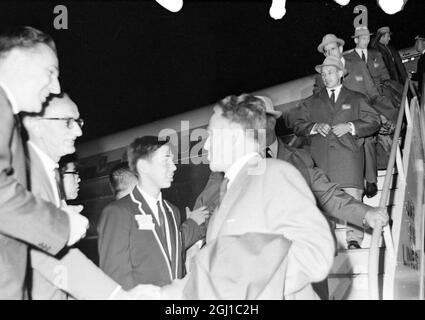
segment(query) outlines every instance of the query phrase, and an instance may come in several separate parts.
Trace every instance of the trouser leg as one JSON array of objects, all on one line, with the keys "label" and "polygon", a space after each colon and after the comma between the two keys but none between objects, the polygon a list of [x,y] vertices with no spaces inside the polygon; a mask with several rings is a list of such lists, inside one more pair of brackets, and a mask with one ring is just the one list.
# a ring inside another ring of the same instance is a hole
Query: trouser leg
[{"label": "trouser leg", "polygon": [[377,183],[377,166],[376,143],[376,137],[372,136],[374,137],[369,137],[365,138],[364,148],[365,166],[365,171],[364,175],[367,182],[372,183]]},{"label": "trouser leg", "polygon": [[[360,229],[352,227],[348,225],[347,224],[346,239],[347,243],[350,241],[356,241],[360,244],[361,244],[363,239],[364,233],[363,229]],[[357,200],[361,201],[362,200],[362,196],[363,190],[355,188],[342,188],[343,190]]]}]

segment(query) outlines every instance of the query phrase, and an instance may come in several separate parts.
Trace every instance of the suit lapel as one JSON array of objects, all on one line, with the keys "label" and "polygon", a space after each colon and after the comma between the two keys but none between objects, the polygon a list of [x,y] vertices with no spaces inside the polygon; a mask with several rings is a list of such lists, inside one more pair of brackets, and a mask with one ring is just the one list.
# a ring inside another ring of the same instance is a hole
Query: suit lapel
[{"label": "suit lapel", "polygon": [[235,178],[230,187],[227,191],[217,211],[213,216],[213,221],[210,222],[208,229],[208,241],[216,238],[222,229],[222,226],[225,221],[230,213],[233,205],[235,204],[239,195],[245,193],[247,186],[247,180],[249,177],[249,170],[252,170],[257,167],[262,158],[259,155],[252,158],[244,165]]},{"label": "suit lapel", "polygon": [[53,203],[57,206],[60,206],[60,203],[57,203],[57,198],[55,195],[55,191],[52,186],[49,180],[48,175],[43,164],[41,160],[35,151],[30,144],[27,144],[28,152],[28,157],[27,157],[31,174],[29,181],[29,189],[35,194],[39,196],[46,201]]},{"label": "suit lapel", "polygon": [[155,226],[154,229],[156,235],[159,242],[158,244],[162,247],[162,249],[165,253],[168,261],[167,261],[169,264],[169,256],[166,243],[166,239],[162,236],[162,233],[159,225],[153,213],[148,204],[141,193],[140,192],[138,187],[137,186],[133,189],[132,194],[135,201],[141,204],[141,209],[139,206],[137,213],[143,214],[150,215],[153,222]]},{"label": "suit lapel", "polygon": [[348,93],[345,87],[343,86],[342,86],[338,97],[336,101],[335,107],[335,111],[339,111],[341,109],[342,105],[345,100],[346,97]]},{"label": "suit lapel", "polygon": [[329,97],[326,87],[320,92],[320,97],[324,104],[329,108],[332,113],[336,110],[335,109]]},{"label": "suit lapel", "polygon": [[170,237],[171,253],[171,265],[174,277],[177,278],[177,273],[179,261],[178,260],[179,255],[178,254],[178,247],[179,243],[178,232],[178,228],[174,213],[173,213],[172,209],[164,199],[164,209],[167,219]]}]

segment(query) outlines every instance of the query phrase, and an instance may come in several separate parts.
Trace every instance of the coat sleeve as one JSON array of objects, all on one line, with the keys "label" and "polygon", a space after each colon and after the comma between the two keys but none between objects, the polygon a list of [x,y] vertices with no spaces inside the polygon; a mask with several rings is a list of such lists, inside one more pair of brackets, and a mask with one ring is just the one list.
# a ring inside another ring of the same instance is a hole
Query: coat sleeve
[{"label": "coat sleeve", "polygon": [[219,191],[221,183],[223,180],[223,172],[211,172],[210,176],[206,185],[202,192],[199,195],[196,200],[193,210],[195,210],[202,206],[207,206],[210,212],[216,208],[218,204],[219,200]]},{"label": "coat sleeve", "polygon": [[360,112],[358,120],[352,121],[355,127],[355,132],[358,137],[366,137],[371,135],[378,131],[380,127],[380,119],[378,114],[367,102],[365,96],[358,94],[359,104],[359,112]]},{"label": "coat sleeve", "polygon": [[50,282],[57,287],[73,296],[74,298],[82,300],[107,300],[119,285],[109,277],[79,250],[74,248],[68,251],[64,256],[58,259],[38,250],[31,249],[31,261],[32,267],[36,270]]},{"label": "coat sleeve", "polygon": [[363,220],[367,212],[371,207],[355,199],[341,189],[337,183],[330,182],[323,170],[314,165],[314,162],[310,155],[304,150],[298,150],[296,151],[299,157],[298,164],[302,163],[306,166],[309,178],[307,181],[310,183],[310,187],[320,207],[328,216],[343,220],[360,227],[363,227]]},{"label": "coat sleeve", "polygon": [[266,173],[264,184],[263,205],[267,227],[291,241],[292,245],[288,254],[288,267],[285,288],[285,296],[291,295],[304,288],[311,283],[323,280],[328,274],[332,265],[335,247],[333,238],[327,221],[316,205],[313,194],[299,172],[291,164],[279,161],[279,166],[275,166]]},{"label": "coat sleeve", "polygon": [[311,119],[310,111],[309,106],[311,102],[311,98],[308,98],[302,102],[299,106],[293,109],[288,113],[287,118],[287,122],[290,128],[293,128],[294,132],[297,136],[308,137],[315,123]]},{"label": "coat sleeve", "polygon": [[14,130],[14,120],[11,112],[2,112],[0,119],[0,233],[29,243],[51,254],[55,254],[61,250],[67,243],[69,236],[69,223],[67,214],[50,203],[38,199],[13,177],[12,172],[18,168],[10,168],[10,162],[12,158],[11,149],[11,143]]},{"label": "coat sleeve", "polygon": [[103,211],[98,227],[99,239],[98,237],[99,259],[99,265],[102,270],[113,279],[119,283],[126,290],[131,289],[134,285],[134,279],[131,266],[130,245],[131,215],[123,209],[113,204],[107,206]]},{"label": "coat sleeve", "polygon": [[319,92],[323,89],[325,88],[325,86],[323,82],[322,78],[320,74],[316,74],[318,75],[315,75],[315,82],[313,88],[313,94],[315,94]]},{"label": "coat sleeve", "polygon": [[[183,244],[183,248],[186,249],[190,248],[193,244],[202,239],[205,238],[206,232],[206,226],[205,224],[199,225],[193,220],[189,218],[184,221],[180,226],[180,230],[182,237]],[[178,209],[177,208],[173,208],[174,212],[177,212],[178,216],[178,221],[176,222],[180,223],[180,214]]]}]

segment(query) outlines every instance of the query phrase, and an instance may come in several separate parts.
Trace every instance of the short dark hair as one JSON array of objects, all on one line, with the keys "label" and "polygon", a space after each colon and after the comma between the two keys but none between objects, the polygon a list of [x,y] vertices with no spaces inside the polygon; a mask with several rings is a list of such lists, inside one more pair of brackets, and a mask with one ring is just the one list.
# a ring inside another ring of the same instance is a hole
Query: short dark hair
[{"label": "short dark hair", "polygon": [[231,122],[240,124],[245,129],[252,129],[255,133],[254,138],[258,141],[258,130],[262,129],[266,130],[266,109],[263,100],[250,94],[242,94],[238,96],[234,95],[228,96],[218,102],[214,107],[215,110],[219,108],[222,112],[222,116]]},{"label": "short dark hair", "polygon": [[69,154],[64,156],[60,159],[59,164],[60,171],[62,174],[66,171],[66,167],[68,163],[74,163],[77,169],[78,167],[78,160],[75,152],[74,154]]},{"label": "short dark hair", "polygon": [[122,162],[112,167],[112,168],[109,174],[109,181],[112,189],[115,195],[121,191],[126,189],[129,185],[130,180],[129,182],[130,177],[134,176],[135,177],[134,173],[130,170],[128,163],[129,162]]},{"label": "short dark hair", "polygon": [[53,38],[48,34],[44,32],[29,26],[21,26],[12,28],[5,31],[0,34],[0,58],[5,54],[15,48],[31,49],[32,48],[39,44],[44,44],[48,46],[56,53],[56,47]]},{"label": "short dark hair", "polygon": [[135,139],[127,148],[127,154],[128,164],[131,171],[138,176],[137,169],[137,164],[138,160],[143,159],[147,159],[151,157],[154,152],[164,145],[167,144],[169,139],[161,139],[155,136],[144,136]]}]

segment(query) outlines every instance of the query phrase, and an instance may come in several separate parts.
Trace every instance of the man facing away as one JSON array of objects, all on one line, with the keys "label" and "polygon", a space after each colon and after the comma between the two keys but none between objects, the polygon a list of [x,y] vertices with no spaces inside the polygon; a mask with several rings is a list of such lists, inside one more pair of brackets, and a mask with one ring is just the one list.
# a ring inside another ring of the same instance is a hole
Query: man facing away
[{"label": "man facing away", "polygon": [[[208,128],[208,137],[205,145],[208,155],[210,169],[214,172],[225,172],[223,182],[220,188],[219,205],[209,222],[206,240],[206,244],[195,257],[191,267],[192,272],[185,277],[184,281],[174,283],[161,289],[162,297],[169,298],[204,299],[244,299],[248,296],[254,299],[317,299],[311,287],[311,283],[323,280],[327,275],[332,265],[334,252],[334,242],[327,222],[315,204],[314,198],[301,174],[289,163],[271,158],[263,159],[259,152],[265,147],[260,135],[266,129],[266,116],[264,103],[260,98],[244,94],[240,96],[229,96],[216,103]],[[248,241],[236,251],[229,252],[213,249],[215,244],[234,236],[246,236],[259,233],[263,235],[280,236],[291,243],[285,259],[285,263],[277,264],[273,270],[259,267],[268,261],[276,263],[275,258],[287,253],[274,251],[262,257],[262,262],[254,269],[251,263],[242,264],[238,261],[255,261],[257,246]],[[236,284],[244,283],[248,291],[242,293]],[[249,287],[258,293],[253,296],[249,294]],[[223,273],[234,275],[230,278],[222,277]]]},{"label": "man facing away", "polygon": [[[365,225],[373,227],[378,219],[382,225],[387,225],[389,217],[385,209],[371,207],[356,199],[341,189],[338,184],[330,181],[322,169],[316,166],[311,156],[306,150],[294,148],[284,143],[282,139],[276,136],[275,126],[278,119],[282,113],[274,109],[272,101],[268,97],[260,96],[256,96],[264,101],[267,122],[266,133],[266,149],[263,150],[263,155],[288,162],[298,169],[309,186],[315,197],[318,205],[328,217],[335,218],[346,221],[359,228],[363,228]],[[204,189],[198,197],[195,203],[194,209],[201,207],[199,206],[217,207],[219,203],[219,189],[225,175],[220,172],[212,172],[208,181]]]},{"label": "man facing away", "polygon": [[[52,97],[41,115],[29,115],[23,118],[28,134],[28,154],[30,161],[31,172],[30,179],[30,189],[37,196],[54,204],[58,207],[63,206],[66,198],[66,189],[62,188],[58,163],[61,157],[75,152],[75,139],[82,135],[83,120],[79,116],[79,112],[75,103],[65,93]],[[76,248],[61,252],[60,257],[56,258],[34,248],[30,250],[31,256],[31,263],[33,271],[31,297],[36,300],[63,300],[67,298],[66,293],[70,293],[72,297],[79,299],[130,299],[134,297],[123,291],[120,286],[106,275]],[[75,192],[71,194],[68,191],[68,196],[73,196]]]},{"label": "man facing away", "polygon": [[32,245],[50,254],[57,254],[64,246],[73,244],[85,235],[88,225],[88,220],[79,214],[82,206],[70,206],[60,209],[53,204],[43,201],[27,191],[25,156],[25,147],[22,143],[20,131],[21,124],[18,114],[22,111],[36,113],[41,111],[43,103],[49,94],[61,92],[58,77],[59,70],[55,44],[50,36],[36,29],[29,27],[20,27],[0,35],[0,193],[0,299],[22,299],[26,297],[26,286],[25,281],[27,266],[28,245]]},{"label": "man facing away", "polygon": [[130,289],[139,284],[150,284],[161,286],[171,283],[175,279],[181,279],[184,274],[184,267],[183,254],[185,249],[189,247],[204,236],[204,229],[200,226],[208,215],[207,211],[202,208],[190,214],[191,219],[181,222],[179,209],[163,198],[161,190],[170,187],[176,169],[170,147],[166,141],[153,136],[146,136],[136,139],[128,146],[128,161],[130,169],[138,176],[138,184],[128,195],[108,205],[103,211],[98,226],[99,238],[98,242],[100,267],[125,289]]},{"label": "man facing away", "polygon": [[116,200],[118,200],[129,194],[134,188],[138,182],[137,177],[130,169],[127,162],[123,162],[118,164],[112,168],[109,174],[109,180],[112,191]]}]

